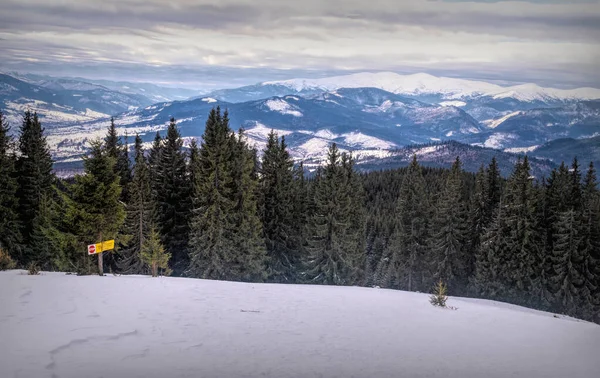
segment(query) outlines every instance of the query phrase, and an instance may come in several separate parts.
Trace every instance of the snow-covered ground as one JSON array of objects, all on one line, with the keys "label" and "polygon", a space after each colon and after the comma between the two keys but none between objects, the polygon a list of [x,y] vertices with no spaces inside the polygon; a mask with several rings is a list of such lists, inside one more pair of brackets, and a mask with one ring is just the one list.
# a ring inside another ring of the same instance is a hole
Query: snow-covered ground
[{"label": "snow-covered ground", "polygon": [[0,272],[0,377],[120,378],[131,377],[352,377],[367,378],[390,377],[550,377],[591,378],[600,376],[600,326],[585,322],[496,302],[451,297],[448,303],[457,310],[436,308],[430,305],[426,294],[370,288],[235,283],[178,278],[154,278],[139,276],[78,276],[56,273],[28,276],[19,271]]}]

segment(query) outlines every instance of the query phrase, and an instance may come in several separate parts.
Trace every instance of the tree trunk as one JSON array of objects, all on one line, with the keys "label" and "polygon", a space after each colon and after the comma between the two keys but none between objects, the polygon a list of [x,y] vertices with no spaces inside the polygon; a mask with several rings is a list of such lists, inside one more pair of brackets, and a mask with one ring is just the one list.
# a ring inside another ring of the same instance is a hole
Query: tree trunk
[{"label": "tree trunk", "polygon": [[98,266],[99,276],[103,276],[103,254],[101,251],[98,255]]}]

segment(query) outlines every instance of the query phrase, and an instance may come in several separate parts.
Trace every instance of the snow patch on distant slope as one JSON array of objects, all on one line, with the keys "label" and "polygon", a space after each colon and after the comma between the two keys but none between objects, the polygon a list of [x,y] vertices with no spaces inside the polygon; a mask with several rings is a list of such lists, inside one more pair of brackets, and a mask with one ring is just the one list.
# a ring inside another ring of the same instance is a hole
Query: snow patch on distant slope
[{"label": "snow patch on distant slope", "polygon": [[292,133],[292,131],[271,128],[255,120],[255,126],[246,130],[246,134],[263,139],[267,139],[270,132],[274,131],[279,137],[288,135]]},{"label": "snow patch on distant slope", "polygon": [[202,100],[201,101],[209,103],[214,103],[218,101],[216,99],[209,97],[205,97],[207,98],[202,98]]},{"label": "snow patch on distant slope", "polygon": [[524,147],[510,148],[504,149],[505,152],[514,153],[523,153],[532,152],[536,150],[539,146],[540,145],[533,145],[535,146]]},{"label": "snow patch on distant slope", "polygon": [[312,156],[317,156],[322,154],[328,150],[330,142],[327,140],[319,138],[312,138],[302,144],[296,149],[304,158]]},{"label": "snow patch on distant slope", "polygon": [[349,145],[354,147],[359,146],[365,148],[390,149],[396,147],[396,145],[390,142],[358,132],[350,132],[352,133],[343,134],[344,142]]},{"label": "snow patch on distant slope", "polygon": [[508,119],[521,114],[523,112],[519,111],[515,111],[500,118],[496,119],[481,121],[490,128],[495,128],[497,127]]},{"label": "snow patch on distant slope", "polygon": [[269,109],[269,110],[278,112],[282,114],[291,115],[297,117],[301,117],[304,115],[299,111],[298,111],[296,107],[281,99],[270,99],[265,102],[265,104]]},{"label": "snow patch on distant slope", "polygon": [[444,101],[439,103],[439,105],[446,107],[450,106],[461,107],[466,106],[467,104],[466,102],[460,101],[454,100],[456,101]]},{"label": "snow patch on distant slope", "polygon": [[313,134],[314,135],[317,137],[325,139],[329,139],[331,140],[335,139],[339,137],[339,135],[332,132],[328,129],[322,129]]},{"label": "snow patch on distant slope", "polygon": [[484,143],[484,147],[492,148],[497,149],[502,149],[504,145],[514,139],[518,138],[518,136],[514,134],[508,133],[495,133],[488,137]]}]

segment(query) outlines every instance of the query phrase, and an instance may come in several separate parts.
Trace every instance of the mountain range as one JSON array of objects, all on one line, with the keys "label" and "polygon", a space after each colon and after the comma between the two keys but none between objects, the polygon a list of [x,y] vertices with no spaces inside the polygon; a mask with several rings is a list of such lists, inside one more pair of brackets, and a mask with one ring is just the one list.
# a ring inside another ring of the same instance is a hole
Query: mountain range
[{"label": "mountain range", "polygon": [[[76,166],[90,139],[103,136],[109,121],[109,115],[114,115],[121,133],[131,135],[138,133],[149,144],[157,131],[165,130],[170,118],[176,117],[182,134],[187,140],[202,135],[207,114],[215,106],[228,109],[233,129],[243,127],[251,143],[261,150],[271,129],[285,137],[294,158],[305,161],[309,167],[321,164],[328,144],[335,141],[344,150],[351,151],[363,168],[405,165],[407,150],[427,151],[436,146],[432,164],[443,165],[453,160],[455,152],[466,159],[479,158],[485,163],[493,155],[511,164],[522,154],[540,158],[538,174],[542,175],[562,160],[570,160],[576,155],[600,163],[599,139],[600,129],[600,90],[591,88],[565,90],[539,87],[533,84],[506,87],[479,81],[435,77],[427,74],[405,75],[385,73],[364,73],[320,79],[298,79],[264,83],[233,89],[225,89],[183,100],[156,101],[133,90],[126,93],[120,84],[103,85],[78,79],[54,79],[0,75],[0,101],[11,122],[17,120],[25,107],[37,110],[48,130],[48,139],[59,165]],[[478,169],[478,163],[464,165],[469,170]]]}]

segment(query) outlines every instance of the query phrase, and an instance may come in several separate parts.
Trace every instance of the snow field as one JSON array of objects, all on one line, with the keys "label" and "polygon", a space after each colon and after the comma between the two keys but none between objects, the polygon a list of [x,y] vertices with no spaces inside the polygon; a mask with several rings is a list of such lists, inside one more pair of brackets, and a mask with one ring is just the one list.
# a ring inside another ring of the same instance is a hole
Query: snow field
[{"label": "snow field", "polygon": [[454,310],[432,307],[425,294],[371,288],[237,283],[179,278],[153,278],[142,276],[78,276],[44,272],[38,276],[27,276],[21,271],[0,272],[0,377],[278,377],[541,377],[591,378],[600,376],[600,326],[585,322],[497,302],[450,297],[448,304],[459,309]]}]

